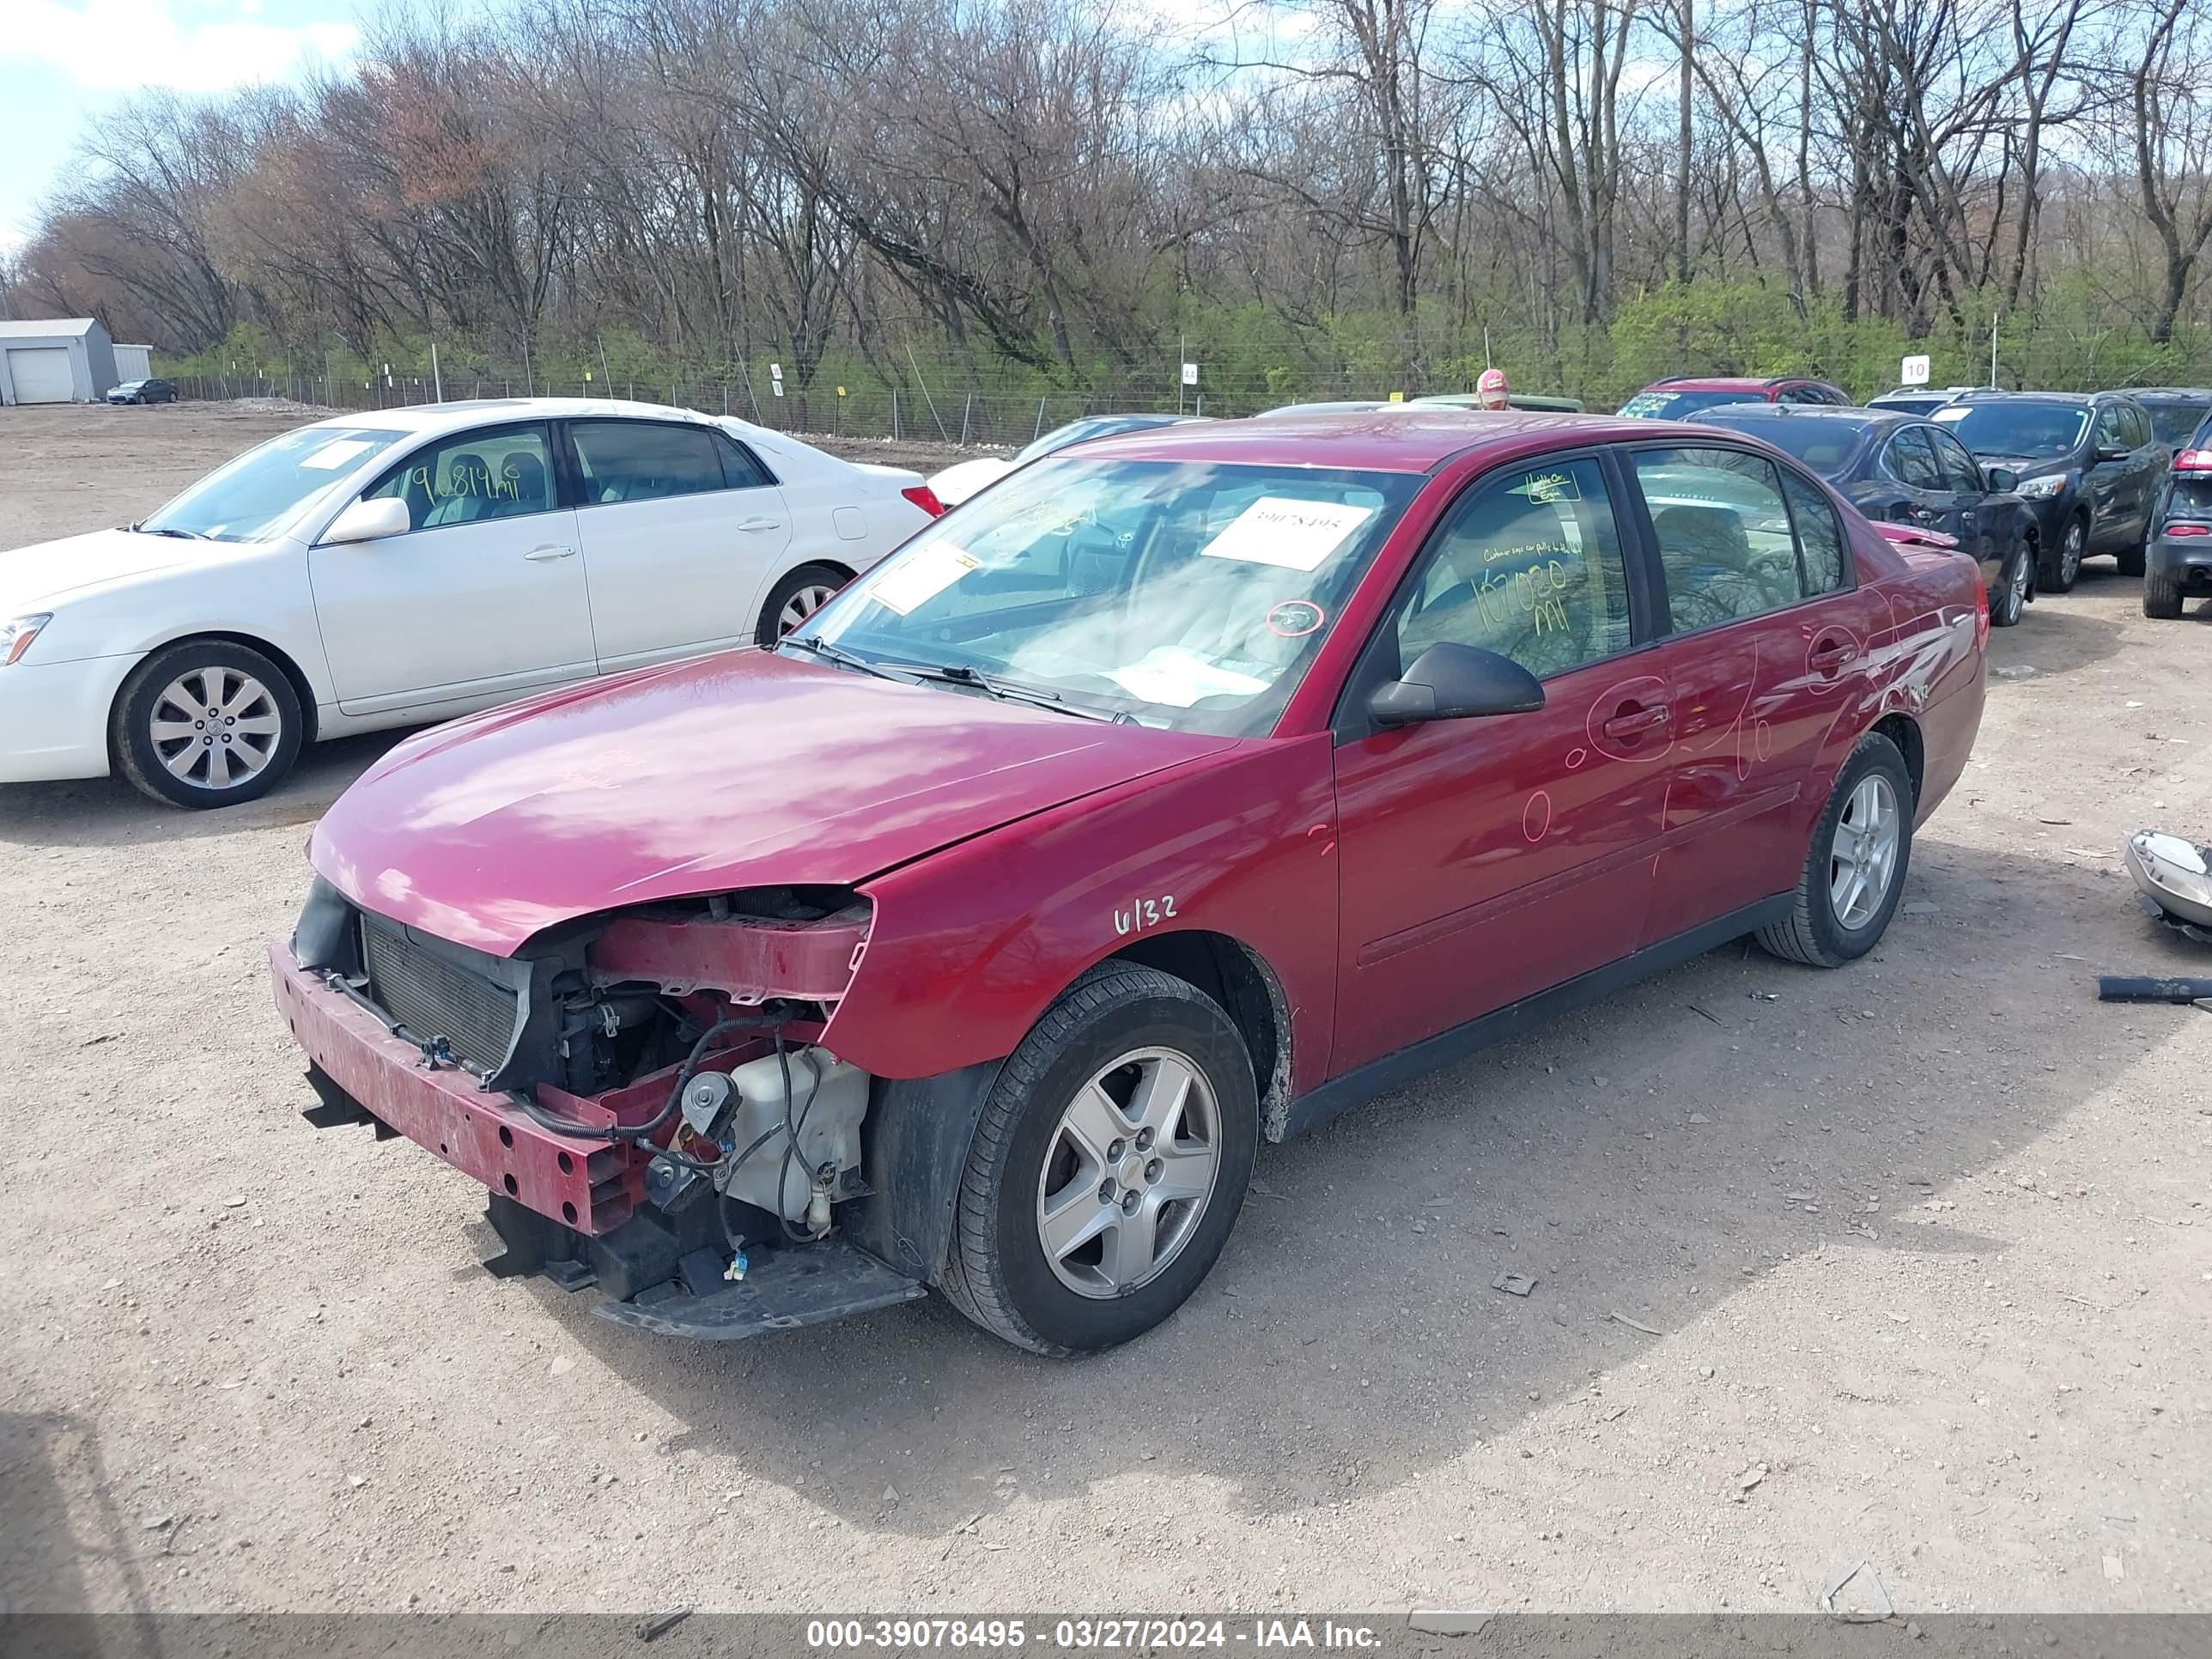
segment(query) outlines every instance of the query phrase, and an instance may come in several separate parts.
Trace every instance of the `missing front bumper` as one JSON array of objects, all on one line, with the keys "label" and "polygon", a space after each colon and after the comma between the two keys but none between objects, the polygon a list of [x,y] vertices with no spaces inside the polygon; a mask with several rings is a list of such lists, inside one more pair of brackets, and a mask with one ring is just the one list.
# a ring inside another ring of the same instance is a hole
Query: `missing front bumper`
[{"label": "missing front bumper", "polygon": [[485,1215],[505,1248],[486,1267],[497,1278],[540,1274],[571,1292],[597,1288],[607,1297],[592,1310],[599,1316],[632,1329],[702,1340],[729,1341],[827,1322],[918,1298],[927,1287],[857,1247],[835,1238],[757,1250],[743,1280],[727,1279],[728,1249],[696,1237],[679,1237],[660,1212],[648,1208],[604,1238],[587,1238],[493,1194]]}]

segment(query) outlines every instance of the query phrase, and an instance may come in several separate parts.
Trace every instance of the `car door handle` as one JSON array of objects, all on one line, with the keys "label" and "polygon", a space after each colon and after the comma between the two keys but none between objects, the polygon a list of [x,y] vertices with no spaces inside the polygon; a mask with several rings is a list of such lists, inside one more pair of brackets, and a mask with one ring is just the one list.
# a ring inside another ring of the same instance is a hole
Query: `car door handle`
[{"label": "car door handle", "polygon": [[1607,737],[1620,738],[1633,737],[1664,726],[1669,719],[1668,710],[1662,705],[1624,704],[1621,708],[1602,724],[1601,729]]},{"label": "car door handle", "polygon": [[1809,665],[1815,670],[1825,672],[1839,669],[1853,660],[1857,654],[1856,647],[1848,641],[1829,638],[1816,642],[1808,657]]},{"label": "car door handle", "polygon": [[757,517],[739,522],[735,527],[738,531],[750,533],[759,533],[781,528],[782,521],[770,518]]},{"label": "car door handle", "polygon": [[522,556],[532,562],[549,562],[574,556],[574,548],[556,544],[544,544],[530,550]]}]

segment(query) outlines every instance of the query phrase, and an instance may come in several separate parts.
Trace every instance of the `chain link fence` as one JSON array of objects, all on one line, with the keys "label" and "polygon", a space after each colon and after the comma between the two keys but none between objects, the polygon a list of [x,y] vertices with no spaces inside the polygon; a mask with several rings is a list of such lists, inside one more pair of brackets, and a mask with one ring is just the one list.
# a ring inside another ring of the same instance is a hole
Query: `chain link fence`
[{"label": "chain link fence", "polygon": [[1042,394],[868,388],[846,392],[819,387],[781,395],[746,380],[650,385],[642,381],[554,381],[486,377],[464,373],[435,381],[425,374],[364,379],[280,374],[179,375],[173,378],[180,398],[204,401],[281,400],[309,408],[366,412],[435,403],[441,389],[446,400],[514,398],[526,396],[625,399],[727,416],[793,434],[1015,448],[1067,422],[1095,414],[1139,412],[1206,412],[1204,395],[1160,398],[1075,392]]}]

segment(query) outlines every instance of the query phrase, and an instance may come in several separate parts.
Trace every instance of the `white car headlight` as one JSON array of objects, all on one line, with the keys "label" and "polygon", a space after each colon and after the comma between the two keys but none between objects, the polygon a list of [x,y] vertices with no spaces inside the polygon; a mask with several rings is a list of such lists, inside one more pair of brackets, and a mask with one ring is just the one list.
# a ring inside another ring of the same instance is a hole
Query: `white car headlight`
[{"label": "white car headlight", "polygon": [[2014,493],[2027,499],[2041,499],[2055,496],[2062,490],[2066,481],[2063,474],[2050,474],[2022,481],[2016,487]]},{"label": "white car headlight", "polygon": [[20,659],[43,628],[52,621],[52,613],[40,613],[15,618],[0,624],[0,666],[10,665]]}]

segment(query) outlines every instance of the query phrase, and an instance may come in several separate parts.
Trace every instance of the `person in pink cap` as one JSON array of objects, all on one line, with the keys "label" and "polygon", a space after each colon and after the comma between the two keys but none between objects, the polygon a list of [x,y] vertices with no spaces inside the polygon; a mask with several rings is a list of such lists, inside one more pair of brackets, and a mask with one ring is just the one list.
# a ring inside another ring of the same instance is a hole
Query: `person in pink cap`
[{"label": "person in pink cap", "polygon": [[1508,407],[1509,388],[1506,376],[1501,369],[1492,368],[1483,371],[1476,383],[1476,393],[1481,407],[1486,410],[1502,410]]}]

